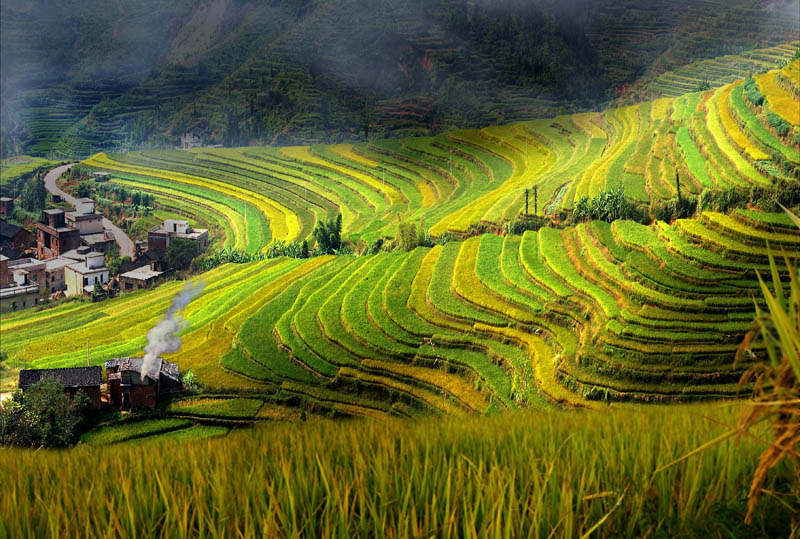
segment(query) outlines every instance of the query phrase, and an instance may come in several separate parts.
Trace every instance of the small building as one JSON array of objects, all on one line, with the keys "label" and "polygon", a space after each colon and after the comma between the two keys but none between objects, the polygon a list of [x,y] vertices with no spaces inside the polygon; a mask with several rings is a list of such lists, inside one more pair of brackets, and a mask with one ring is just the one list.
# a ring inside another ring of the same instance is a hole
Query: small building
[{"label": "small building", "polygon": [[105,230],[101,233],[81,235],[81,244],[88,247],[92,252],[107,253],[115,247],[116,243],[115,236],[111,230]]},{"label": "small building", "polygon": [[94,289],[95,284],[105,285],[109,280],[109,270],[104,264],[104,257],[102,253],[88,253],[83,261],[73,263],[64,267],[64,276],[66,288],[66,295],[69,297],[83,294],[87,295],[91,294]]},{"label": "small building", "polygon": [[2,246],[4,253],[8,256],[9,252],[18,253],[23,252],[32,246],[33,240],[32,234],[23,228],[12,224],[4,220],[0,219],[0,246]]},{"label": "small building", "polygon": [[206,249],[208,241],[208,229],[192,229],[187,221],[183,220],[171,220],[166,220],[160,225],[156,225],[148,231],[148,251],[152,257],[160,257],[165,253],[170,243],[174,239],[186,239],[194,242],[198,253],[202,252]]},{"label": "small building", "polygon": [[95,182],[105,182],[109,181],[110,177],[110,173],[103,171],[97,171],[92,173],[92,176]]},{"label": "small building", "polygon": [[[23,269],[8,266],[18,261],[12,261],[3,255],[0,255],[0,312],[11,312],[33,306],[39,303],[39,299],[40,287],[38,283],[32,282],[31,273]],[[39,273],[34,270],[33,273],[38,279]]]},{"label": "small building", "polygon": [[85,367],[20,370],[18,387],[24,392],[30,389],[33,385],[41,380],[51,378],[61,383],[68,395],[73,398],[78,391],[84,391],[91,401],[92,408],[101,408],[101,386],[103,382],[103,372],[100,366]]},{"label": "small building", "polygon": [[90,198],[76,199],[76,211],[68,212],[65,213],[65,219],[66,225],[78,229],[81,235],[103,233],[103,215],[99,213],[94,213],[94,203]]},{"label": "small building", "polygon": [[[46,283],[46,266],[45,262],[32,258],[21,258],[23,259],[12,260],[8,261],[7,270],[13,275],[25,276],[23,281],[27,284],[34,284],[42,286]],[[22,283],[22,277],[14,279],[19,283]]]},{"label": "small building", "polygon": [[38,258],[42,259],[55,257],[80,246],[80,232],[77,228],[67,225],[66,218],[64,210],[58,209],[49,209],[43,210],[41,219],[37,224],[37,248]]},{"label": "small building", "polygon": [[202,146],[202,136],[205,132],[205,130],[199,127],[196,127],[190,131],[183,134],[180,138],[180,149],[189,149]]},{"label": "small building", "polygon": [[65,267],[72,264],[76,261],[62,256],[44,260],[45,266],[45,280],[44,284],[46,288],[50,293],[54,293],[66,290],[65,273]]},{"label": "small building", "polygon": [[8,287],[0,288],[0,313],[11,312],[37,305],[39,302],[40,286],[33,284],[15,284]]},{"label": "small building", "polygon": [[169,273],[166,271],[159,271],[155,268],[159,267],[158,262],[151,262],[150,264],[142,266],[126,272],[119,275],[119,282],[120,290],[124,292],[132,291],[150,287],[160,279]]},{"label": "small building", "polygon": [[158,401],[165,396],[183,389],[178,366],[159,357],[154,360],[148,372],[143,372],[145,365],[144,358],[122,357],[105,362],[111,405],[127,411],[136,408],[145,408],[154,409]]},{"label": "small building", "polygon": [[0,217],[7,217],[13,213],[14,207],[14,199],[7,197],[0,197]]}]

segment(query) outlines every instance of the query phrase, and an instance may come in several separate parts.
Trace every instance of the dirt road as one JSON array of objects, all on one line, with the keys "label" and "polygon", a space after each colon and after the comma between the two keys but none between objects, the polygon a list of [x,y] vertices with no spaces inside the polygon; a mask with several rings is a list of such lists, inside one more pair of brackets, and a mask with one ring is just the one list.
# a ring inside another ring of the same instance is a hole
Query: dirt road
[{"label": "dirt road", "polygon": [[[72,163],[54,168],[46,174],[44,181],[48,192],[61,196],[61,198],[74,206],[76,199],[56,186],[56,182],[59,177],[73,166]],[[120,256],[128,256],[133,257],[134,249],[133,241],[118,227],[104,216],[103,221],[104,228],[109,229],[113,232],[116,242],[119,246]]]}]

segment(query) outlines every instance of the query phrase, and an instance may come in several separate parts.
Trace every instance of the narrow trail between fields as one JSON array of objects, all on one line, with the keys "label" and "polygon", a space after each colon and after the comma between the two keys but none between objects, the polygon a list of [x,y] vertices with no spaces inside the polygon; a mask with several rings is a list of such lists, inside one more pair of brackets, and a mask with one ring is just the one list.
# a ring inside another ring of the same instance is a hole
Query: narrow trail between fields
[{"label": "narrow trail between fields", "polygon": [[[58,195],[65,201],[75,206],[76,198],[68,194],[56,186],[57,179],[74,165],[74,164],[63,165],[50,170],[46,175],[44,179],[47,191],[54,195]],[[113,232],[115,240],[119,247],[120,252],[120,256],[129,256],[133,259],[134,249],[134,245],[132,240],[118,227],[108,219],[104,217],[102,221],[104,228],[109,229]]]}]

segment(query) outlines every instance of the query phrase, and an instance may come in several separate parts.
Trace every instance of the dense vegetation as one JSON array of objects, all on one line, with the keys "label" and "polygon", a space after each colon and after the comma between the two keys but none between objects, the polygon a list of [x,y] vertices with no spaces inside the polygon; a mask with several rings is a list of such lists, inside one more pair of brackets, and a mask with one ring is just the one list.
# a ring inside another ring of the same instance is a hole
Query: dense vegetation
[{"label": "dense vegetation", "polygon": [[789,537],[793,515],[791,506],[779,502],[775,496],[784,494],[791,468],[784,464],[768,476],[766,486],[774,495],[764,497],[749,528],[743,524],[748,484],[763,444],[751,438],[727,441],[676,465],[668,465],[726,430],[739,409],[716,404],[694,407],[560,414],[527,412],[486,418],[408,422],[348,422],[310,421],[303,426],[273,424],[251,431],[240,431],[196,445],[182,442],[202,433],[179,425],[132,424],[140,430],[166,428],[161,442],[114,445],[107,448],[81,447],[61,452],[0,450],[0,481],[6,492],[0,499],[2,533],[17,538],[45,531],[62,536],[119,534],[143,536],[474,537],[497,536],[576,537],[592,532],[596,537],[692,536]]}]

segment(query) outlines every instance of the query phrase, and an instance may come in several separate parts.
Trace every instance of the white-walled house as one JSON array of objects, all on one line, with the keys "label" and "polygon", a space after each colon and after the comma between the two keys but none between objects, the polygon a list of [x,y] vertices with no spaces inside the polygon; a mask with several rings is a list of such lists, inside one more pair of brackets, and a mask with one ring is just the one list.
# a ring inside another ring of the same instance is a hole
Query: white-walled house
[{"label": "white-walled house", "polygon": [[104,257],[102,253],[89,253],[83,261],[73,263],[64,268],[64,276],[66,287],[66,296],[72,296],[86,294],[90,294],[93,290],[96,283],[103,285],[109,281],[109,270],[104,264]]}]

